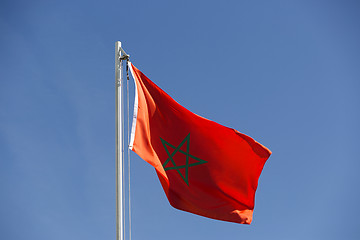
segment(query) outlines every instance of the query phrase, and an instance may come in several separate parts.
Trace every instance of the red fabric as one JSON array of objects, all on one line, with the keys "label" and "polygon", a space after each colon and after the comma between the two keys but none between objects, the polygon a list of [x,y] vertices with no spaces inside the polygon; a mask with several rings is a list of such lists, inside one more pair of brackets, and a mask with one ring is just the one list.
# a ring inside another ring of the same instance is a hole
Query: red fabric
[{"label": "red fabric", "polygon": [[254,206],[254,200],[260,174],[266,161],[272,152],[251,138],[235,130],[206,119],[191,112],[180,105],[131,64],[137,88],[138,100],[137,118],[133,145],[132,150],[155,168],[166,195],[171,205],[175,208],[210,218],[238,223],[251,224]]}]

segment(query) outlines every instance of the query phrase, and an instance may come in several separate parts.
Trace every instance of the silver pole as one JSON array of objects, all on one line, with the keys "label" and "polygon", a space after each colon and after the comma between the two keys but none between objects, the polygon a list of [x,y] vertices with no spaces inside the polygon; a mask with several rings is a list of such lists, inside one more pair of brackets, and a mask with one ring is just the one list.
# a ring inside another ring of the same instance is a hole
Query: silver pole
[{"label": "silver pole", "polygon": [[123,163],[123,152],[122,145],[123,137],[122,110],[122,83],[123,85],[122,77],[122,65],[120,60],[122,52],[121,44],[120,40],[115,43],[115,79],[116,111],[116,127],[115,125],[116,133],[116,194],[116,240],[123,240],[124,235],[123,222],[123,173],[122,169]]}]

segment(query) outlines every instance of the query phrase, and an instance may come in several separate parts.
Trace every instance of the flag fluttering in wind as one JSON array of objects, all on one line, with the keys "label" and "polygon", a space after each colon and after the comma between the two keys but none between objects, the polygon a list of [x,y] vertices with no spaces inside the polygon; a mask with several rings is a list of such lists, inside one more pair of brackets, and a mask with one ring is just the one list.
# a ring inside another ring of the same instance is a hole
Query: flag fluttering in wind
[{"label": "flag fluttering in wind", "polygon": [[136,91],[133,123],[130,144],[130,149],[155,168],[166,195],[171,205],[178,209],[214,219],[246,224],[250,224],[252,219],[255,195],[260,174],[266,161],[272,152],[250,137],[243,134],[234,129],[229,128],[204,118],[191,112],[179,104],[130,63],[129,64],[136,86]]}]

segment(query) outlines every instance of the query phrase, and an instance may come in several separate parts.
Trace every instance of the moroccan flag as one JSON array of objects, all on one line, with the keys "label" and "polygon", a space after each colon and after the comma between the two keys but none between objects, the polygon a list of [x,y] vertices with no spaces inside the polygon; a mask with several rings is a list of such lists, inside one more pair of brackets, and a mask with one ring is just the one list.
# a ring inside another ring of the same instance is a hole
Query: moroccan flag
[{"label": "moroccan flag", "polygon": [[166,195],[171,205],[175,208],[210,218],[239,223],[250,224],[252,220],[255,194],[262,168],[272,152],[251,138],[233,129],[226,127],[195,114],[180,105],[130,63],[129,64],[136,86],[136,93],[134,107],[134,116],[130,144],[130,149],[155,168]]}]

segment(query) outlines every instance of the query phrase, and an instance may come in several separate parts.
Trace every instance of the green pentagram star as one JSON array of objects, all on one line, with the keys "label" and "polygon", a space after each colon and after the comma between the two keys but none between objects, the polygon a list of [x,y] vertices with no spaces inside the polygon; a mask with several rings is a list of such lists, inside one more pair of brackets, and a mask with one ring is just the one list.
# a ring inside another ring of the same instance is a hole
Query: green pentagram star
[{"label": "green pentagram star", "polygon": [[[172,170],[176,170],[187,185],[189,184],[188,179],[188,168],[194,166],[206,163],[207,161],[201,159],[194,156],[189,153],[190,139],[190,132],[177,147],[167,142],[163,139],[160,136],[160,139],[169,157],[168,158],[163,164],[164,169],[165,171]],[[174,156],[177,152],[179,152],[185,155],[186,155],[186,161],[185,165],[183,165],[177,166],[173,158]],[[186,152],[180,149],[185,143],[187,143],[186,148]],[[191,158],[197,161],[197,162],[189,164],[189,158]],[[182,169],[185,168],[185,176],[181,173],[179,169]],[[167,145],[175,150],[171,153],[170,153],[168,148]],[[173,166],[169,167],[165,167],[170,162],[170,160]]]}]

